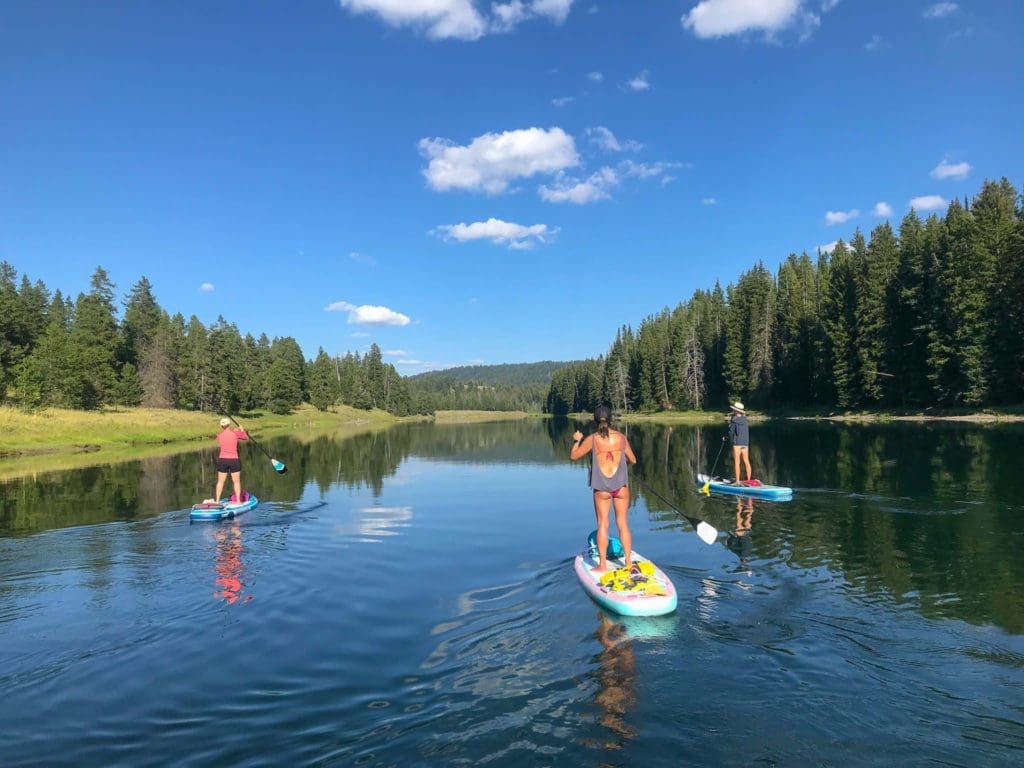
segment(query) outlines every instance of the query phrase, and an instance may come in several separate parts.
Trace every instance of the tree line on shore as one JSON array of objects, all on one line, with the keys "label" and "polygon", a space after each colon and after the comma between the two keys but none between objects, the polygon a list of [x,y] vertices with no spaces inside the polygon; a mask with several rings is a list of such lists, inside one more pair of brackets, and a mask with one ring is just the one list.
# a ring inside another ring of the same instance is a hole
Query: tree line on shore
[{"label": "tree line on shore", "polygon": [[604,401],[623,411],[698,410],[740,399],[756,407],[903,408],[1006,405],[1024,402],[1024,210],[1015,188],[1006,180],[986,182],[973,200],[953,200],[943,217],[933,214],[924,219],[911,209],[895,232],[888,221],[875,227],[867,240],[860,231],[816,256],[790,254],[774,275],[760,262],[729,286],[696,291],[690,300],[645,318],[636,331],[623,325],[604,356],[572,364],[554,373],[544,408],[548,413],[588,412]]},{"label": "tree line on shore", "polygon": [[308,362],[295,338],[242,335],[236,326],[221,317],[207,328],[194,314],[188,321],[179,313],[172,316],[158,304],[149,280],[142,276],[125,298],[123,316],[119,318],[115,303],[115,287],[101,266],[92,274],[90,289],[73,299],[22,276],[7,262],[0,262],[0,403],[26,408],[59,407],[88,410],[111,406],[138,406],[227,411],[264,409],[283,414],[305,401],[323,410],[340,403],[363,409],[379,408],[400,416],[412,413],[415,407],[405,381],[390,364],[383,362],[380,348],[373,344],[366,353],[331,357],[321,349],[314,360]]}]

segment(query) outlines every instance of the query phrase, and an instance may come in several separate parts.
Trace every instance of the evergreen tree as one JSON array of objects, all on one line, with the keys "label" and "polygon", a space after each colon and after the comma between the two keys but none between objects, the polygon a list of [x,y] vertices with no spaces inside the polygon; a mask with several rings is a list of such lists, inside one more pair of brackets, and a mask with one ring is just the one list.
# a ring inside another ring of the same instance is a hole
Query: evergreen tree
[{"label": "evergreen tree", "polygon": [[885,381],[893,378],[890,372],[882,370],[890,337],[889,319],[886,313],[886,299],[899,263],[899,247],[894,233],[889,223],[885,221],[872,232],[870,242],[864,251],[864,258],[856,265],[855,280],[856,304],[855,312],[857,333],[856,338],[861,385],[860,401],[870,405],[877,405],[882,401],[884,391],[893,391]]},{"label": "evergreen tree", "polygon": [[338,380],[335,373],[335,367],[330,357],[321,347],[315,360],[308,366],[309,376],[309,393],[310,403],[319,410],[325,411],[337,401],[339,394]]},{"label": "evergreen tree", "polygon": [[986,343],[992,398],[1000,402],[1019,402],[1024,394],[1024,231],[1017,203],[1017,191],[1004,177],[999,183],[986,181],[970,209],[977,223],[977,235],[980,247],[984,253],[983,262],[993,270],[987,325],[990,336]]},{"label": "evergreen tree", "polygon": [[70,368],[69,373],[83,386],[71,395],[69,405],[75,408],[93,409],[99,407],[110,400],[117,378],[115,363],[119,345],[118,330],[114,304],[114,286],[103,267],[98,267],[91,278],[91,291],[86,294],[80,294],[76,302],[73,324],[69,340],[70,350],[65,362]]},{"label": "evergreen tree", "polygon": [[132,288],[125,302],[125,313],[121,328],[123,339],[122,359],[136,366],[140,365],[165,315],[152,293],[152,286],[146,277],[142,277]]},{"label": "evergreen tree", "polygon": [[830,260],[828,292],[823,299],[823,323],[828,345],[828,356],[832,365],[832,375],[836,406],[842,408],[849,408],[857,404],[860,391],[858,375],[858,358],[856,346],[856,287],[854,259],[841,239],[833,249]]},{"label": "evergreen tree", "polygon": [[927,360],[928,314],[926,305],[924,257],[925,251],[923,224],[915,212],[911,210],[900,225],[898,262],[894,277],[889,286],[886,297],[886,325],[887,329],[885,363],[886,370],[891,371],[893,384],[891,401],[904,406],[925,404],[928,400]]},{"label": "evergreen tree", "polygon": [[274,338],[270,348],[271,360],[267,378],[270,394],[269,406],[272,412],[286,414],[303,402],[305,395],[305,361],[300,347],[292,337]]}]

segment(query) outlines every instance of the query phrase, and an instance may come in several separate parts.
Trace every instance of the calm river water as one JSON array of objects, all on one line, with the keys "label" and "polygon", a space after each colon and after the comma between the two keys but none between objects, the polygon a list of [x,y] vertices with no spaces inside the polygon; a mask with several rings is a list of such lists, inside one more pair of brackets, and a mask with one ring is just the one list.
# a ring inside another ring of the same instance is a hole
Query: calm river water
[{"label": "calm river water", "polygon": [[[693,475],[713,464],[724,427],[631,426],[628,433],[641,463],[632,478],[634,547],[668,572],[679,592],[679,610],[666,618],[622,620],[604,613],[583,593],[571,565],[594,525],[585,464],[567,461],[571,423],[533,420],[479,425],[411,425],[351,438],[267,443],[291,471],[277,476],[263,454],[246,447],[244,480],[265,503],[236,521],[189,524],[187,507],[213,492],[209,450],[36,477],[0,484],[0,765],[6,766],[793,766],[999,766],[1024,763],[1024,476],[1019,469],[1024,426],[850,425],[774,422],[752,426],[754,473],[765,481],[795,487],[793,501],[772,503],[698,494]],[[711,546],[697,538],[687,517],[707,521],[721,532]]]}]

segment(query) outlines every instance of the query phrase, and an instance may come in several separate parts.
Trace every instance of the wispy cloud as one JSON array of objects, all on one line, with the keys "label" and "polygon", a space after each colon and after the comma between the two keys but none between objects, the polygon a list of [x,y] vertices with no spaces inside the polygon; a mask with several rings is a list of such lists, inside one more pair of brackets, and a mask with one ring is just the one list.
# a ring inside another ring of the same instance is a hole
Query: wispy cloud
[{"label": "wispy cloud", "polygon": [[973,167],[968,162],[962,162],[953,164],[949,163],[944,159],[930,172],[930,176],[935,179],[945,179],[949,178],[958,179],[965,179]]},{"label": "wispy cloud", "polygon": [[939,2],[930,6],[923,11],[923,17],[927,19],[935,19],[947,17],[956,13],[959,8],[958,4],[953,2]]},{"label": "wispy cloud", "polygon": [[830,226],[832,225],[844,223],[860,215],[860,211],[857,209],[853,209],[848,211],[828,211],[825,215],[825,223]]},{"label": "wispy cloud", "polygon": [[644,70],[629,80],[626,85],[631,91],[645,91],[650,89],[649,71]]},{"label": "wispy cloud", "polygon": [[638,151],[643,148],[643,144],[637,141],[631,140],[620,141],[611,130],[603,126],[587,129],[587,133],[592,142],[596,144],[603,149],[614,152],[631,151]]},{"label": "wispy cloud", "polygon": [[596,83],[600,83],[604,81],[604,76],[601,72],[597,71],[592,71],[587,74],[587,78],[591,81]]},{"label": "wispy cloud", "polygon": [[432,232],[446,240],[455,240],[463,243],[475,240],[488,240],[497,245],[504,245],[514,250],[531,250],[535,245],[550,242],[557,233],[557,228],[551,228],[544,224],[526,225],[504,221],[492,217],[486,221],[437,226]]},{"label": "wispy cloud", "polygon": [[349,259],[357,263],[373,266],[377,264],[377,260],[370,256],[353,251],[348,254]]},{"label": "wispy cloud", "polygon": [[409,317],[403,314],[382,306],[365,305],[357,306],[345,301],[332,302],[324,308],[326,312],[348,312],[347,322],[351,324],[381,326],[407,326],[411,321]]},{"label": "wispy cloud", "polygon": [[428,38],[439,40],[449,39],[476,40],[488,34],[510,32],[524,22],[534,19],[546,19],[556,24],[564,23],[575,0],[511,0],[507,2],[495,2],[490,5],[490,16],[477,10],[475,0],[340,0],[341,7],[353,13],[375,15],[391,27],[409,27],[424,31]]},{"label": "wispy cloud", "polygon": [[948,203],[944,198],[939,195],[926,195],[912,198],[909,202],[909,207],[919,211],[939,210],[946,207]]},{"label": "wispy cloud", "polygon": [[457,189],[480,191],[493,195],[505,192],[513,180],[540,174],[554,173],[580,164],[573,137],[560,128],[543,129],[534,127],[526,129],[507,131],[500,134],[488,133],[476,138],[468,145],[460,146],[439,138],[422,139],[419,143],[420,152],[429,162],[423,173],[430,187],[438,191]]},{"label": "wispy cloud", "polygon": [[839,241],[840,240],[835,240],[830,243],[817,245],[817,252],[831,254],[835,248]]},{"label": "wispy cloud", "polygon": [[610,190],[619,184],[619,178],[614,169],[606,166],[598,170],[585,180],[580,180],[560,173],[551,186],[544,185],[539,188],[540,197],[549,202],[569,202],[577,204],[586,204],[610,198]]},{"label": "wispy cloud", "polygon": [[766,40],[774,40],[778,33],[791,29],[798,30],[801,40],[810,37],[820,24],[822,14],[827,13],[839,5],[837,0],[727,0],[702,0],[681,18],[682,26],[701,39],[717,38],[748,33],[763,33]]},{"label": "wispy cloud", "polygon": [[551,102],[554,106],[559,107],[565,106],[575,101],[575,97],[571,96],[567,96],[563,97],[557,97],[552,99]]},{"label": "wispy cloud", "polygon": [[875,204],[873,211],[876,216],[887,217],[893,216],[894,210],[887,202],[881,201]]},{"label": "wispy cloud", "polygon": [[707,197],[701,199],[701,204],[707,206],[713,206],[717,204],[717,199],[713,197]]},{"label": "wispy cloud", "polygon": [[863,47],[869,52],[876,52],[889,47],[880,35],[874,34],[870,40]]},{"label": "wispy cloud", "polygon": [[215,291],[215,285],[209,282],[204,282],[200,285],[199,290],[200,292],[209,293]]}]

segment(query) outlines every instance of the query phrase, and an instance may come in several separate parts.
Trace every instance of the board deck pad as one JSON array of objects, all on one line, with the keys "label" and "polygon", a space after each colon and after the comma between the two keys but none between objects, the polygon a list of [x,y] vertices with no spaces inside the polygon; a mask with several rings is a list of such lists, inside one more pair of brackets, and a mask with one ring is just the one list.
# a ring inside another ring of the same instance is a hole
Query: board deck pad
[{"label": "board deck pad", "polygon": [[575,558],[574,569],[581,584],[588,595],[603,607],[617,614],[629,616],[658,616],[670,613],[677,608],[677,595],[673,583],[654,563],[633,550],[632,555],[632,567],[627,571],[620,542],[610,536],[609,551],[613,552],[616,544],[621,555],[607,558],[608,570],[602,573],[593,572],[599,565],[595,534],[591,534],[587,548]]}]

